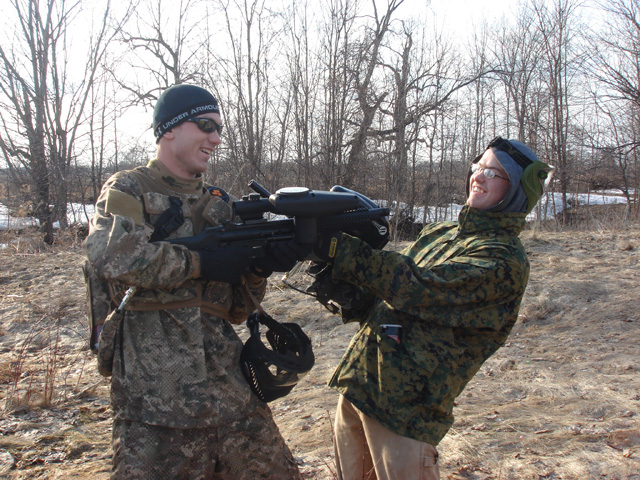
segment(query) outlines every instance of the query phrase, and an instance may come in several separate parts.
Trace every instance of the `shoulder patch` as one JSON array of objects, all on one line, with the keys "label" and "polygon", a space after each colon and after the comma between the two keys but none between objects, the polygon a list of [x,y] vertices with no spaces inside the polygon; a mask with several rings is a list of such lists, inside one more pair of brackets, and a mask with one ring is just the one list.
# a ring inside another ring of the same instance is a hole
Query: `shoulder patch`
[{"label": "shoulder patch", "polygon": [[136,225],[144,225],[143,206],[141,201],[137,198],[130,195],[114,189],[109,189],[107,193],[106,200],[105,210],[107,214],[118,215],[129,217],[134,221]]},{"label": "shoulder patch", "polygon": [[213,186],[209,186],[207,187],[206,187],[212,197],[218,197],[228,203],[229,201],[229,194],[221,188]]}]

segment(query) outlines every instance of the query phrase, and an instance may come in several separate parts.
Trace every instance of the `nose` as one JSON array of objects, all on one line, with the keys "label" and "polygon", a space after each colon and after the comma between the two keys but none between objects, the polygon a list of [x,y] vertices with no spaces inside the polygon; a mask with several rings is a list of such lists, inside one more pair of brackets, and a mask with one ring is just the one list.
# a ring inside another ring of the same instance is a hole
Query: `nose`
[{"label": "nose", "polygon": [[214,130],[209,136],[209,138],[210,142],[217,146],[218,145],[222,142],[220,135],[217,130]]},{"label": "nose", "polygon": [[471,175],[473,176],[475,181],[485,182],[487,179],[484,175],[484,169],[481,169]]}]

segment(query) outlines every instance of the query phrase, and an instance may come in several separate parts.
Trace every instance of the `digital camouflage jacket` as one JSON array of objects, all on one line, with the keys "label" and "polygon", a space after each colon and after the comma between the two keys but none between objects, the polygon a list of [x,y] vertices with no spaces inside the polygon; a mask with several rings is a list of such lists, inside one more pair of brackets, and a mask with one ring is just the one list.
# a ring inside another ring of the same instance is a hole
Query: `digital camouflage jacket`
[{"label": "digital camouflage jacket", "polygon": [[[149,241],[157,218],[170,207],[172,196],[181,200],[184,223],[167,238],[192,236],[207,225],[215,225],[231,219],[232,211],[227,200],[205,190],[201,179],[187,180],[174,178],[159,161],[152,161],[145,167],[116,173],[106,182],[98,199],[85,247],[89,261],[98,276],[107,281],[117,294],[132,285],[138,287],[137,293],[126,309],[115,340],[111,391],[114,414],[117,418],[176,428],[204,427],[233,422],[251,402],[252,393],[238,366],[242,343],[230,323],[241,323],[254,308],[244,286],[199,279],[199,260],[196,254],[181,246]],[[250,274],[245,276],[246,284],[256,298],[263,299],[267,280]]]},{"label": "digital camouflage jacket", "polygon": [[[456,222],[435,223],[425,227],[416,241],[402,253],[374,250],[357,238],[343,235],[333,265],[333,277],[357,285],[377,298],[361,318],[361,325],[329,383],[365,414],[398,434],[437,445],[452,425],[454,401],[481,366],[505,341],[515,322],[528,279],[529,265],[526,253],[518,237],[525,224],[525,214],[488,213],[465,206]],[[382,332],[381,326],[387,324],[402,325],[400,343]]]}]

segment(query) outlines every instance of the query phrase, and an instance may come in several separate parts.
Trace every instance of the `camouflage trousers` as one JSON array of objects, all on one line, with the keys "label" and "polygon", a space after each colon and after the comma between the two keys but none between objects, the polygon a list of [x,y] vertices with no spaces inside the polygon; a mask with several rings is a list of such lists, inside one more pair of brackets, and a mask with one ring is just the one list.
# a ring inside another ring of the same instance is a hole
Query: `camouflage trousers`
[{"label": "camouflage trousers", "polygon": [[340,395],[335,419],[334,442],[336,464],[339,480],[439,480],[438,454],[436,448],[430,444],[396,434],[383,426],[378,422],[366,416],[351,404],[344,396]]},{"label": "camouflage trousers", "polygon": [[111,480],[258,480],[301,480],[300,473],[291,453],[270,414],[256,412],[229,425],[216,428],[179,429],[156,426],[125,420],[115,420],[113,430],[113,463]]}]

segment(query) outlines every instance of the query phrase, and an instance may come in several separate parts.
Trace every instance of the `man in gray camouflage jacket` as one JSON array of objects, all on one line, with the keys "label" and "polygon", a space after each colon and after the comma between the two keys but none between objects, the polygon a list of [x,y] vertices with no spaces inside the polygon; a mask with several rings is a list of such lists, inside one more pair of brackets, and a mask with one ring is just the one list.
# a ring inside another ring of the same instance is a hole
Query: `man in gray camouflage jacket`
[{"label": "man in gray camouflage jacket", "polygon": [[214,226],[233,218],[229,195],[220,189],[205,186],[202,178],[213,150],[220,144],[222,127],[218,102],[207,90],[191,85],[176,85],[162,92],[154,110],[154,129],[157,140],[157,157],[146,166],[114,174],[103,186],[85,245],[88,259],[98,277],[107,281],[116,303],[131,286],[137,292],[125,309],[114,340],[111,391],[114,417],[112,479],[299,479],[301,474],[275,424],[268,406],[256,399],[240,370],[239,361],[242,344],[231,324],[240,324],[255,307],[249,297],[263,298],[268,276],[274,271],[288,271],[297,258],[280,255],[252,261],[244,248],[228,248],[221,252],[195,252],[161,240],[194,235],[207,226]]},{"label": "man in gray camouflage jacket", "polygon": [[482,365],[505,341],[515,322],[528,279],[529,265],[526,253],[518,237],[525,225],[525,218],[538,201],[551,168],[537,159],[533,151],[523,143],[497,137],[473,163],[469,172],[467,187],[468,200],[457,221],[428,224],[413,245],[401,252],[374,250],[360,239],[336,232],[321,237],[315,254],[332,263],[332,278],[360,288],[366,306],[359,311],[343,312],[345,319],[357,319],[361,326],[328,384],[341,394],[335,421],[334,440],[338,477],[345,480],[416,480],[434,480],[439,478],[437,445],[452,425],[454,400]]}]

